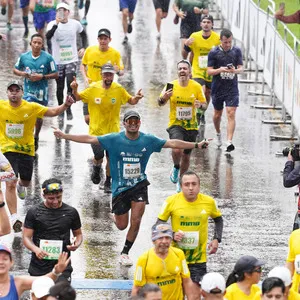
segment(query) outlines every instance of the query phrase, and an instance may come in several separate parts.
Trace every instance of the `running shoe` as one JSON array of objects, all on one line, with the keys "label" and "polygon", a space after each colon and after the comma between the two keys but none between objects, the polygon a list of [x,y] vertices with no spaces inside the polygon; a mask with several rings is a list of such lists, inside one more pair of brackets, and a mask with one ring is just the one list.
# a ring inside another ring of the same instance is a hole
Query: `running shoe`
[{"label": "running shoe", "polygon": [[222,145],[222,140],[221,133],[217,133],[217,137],[216,144],[219,149]]},{"label": "running shoe", "polygon": [[73,115],[70,107],[68,107],[66,111],[67,116],[67,120],[72,120],[73,119]]},{"label": "running shoe", "polygon": [[37,151],[39,147],[39,138],[38,137],[34,137],[34,141],[35,151]]},{"label": "running shoe", "polygon": [[92,174],[91,175],[91,179],[94,184],[99,184],[101,180],[100,172],[101,170],[101,166],[93,166]]},{"label": "running shoe", "polygon": [[7,23],[7,28],[9,31],[13,30],[13,28],[10,22]]},{"label": "running shoe", "polygon": [[127,32],[130,34],[131,33],[133,29],[131,21],[130,23],[129,21],[128,26]]},{"label": "running shoe", "polygon": [[104,193],[112,193],[111,186],[111,181],[106,180],[104,184]]},{"label": "running shoe", "polygon": [[233,144],[231,143],[233,142],[229,142],[228,141],[227,146],[226,152],[230,152],[234,150],[235,148]]},{"label": "running shoe", "polygon": [[180,170],[174,167],[173,168],[170,174],[170,179],[173,184],[174,182],[174,184],[178,182],[179,171]]},{"label": "running shoe", "polygon": [[161,40],[161,33],[159,31],[156,36],[157,41],[158,40]]},{"label": "running shoe", "polygon": [[6,7],[2,7],[1,10],[1,14],[4,15],[6,14]]},{"label": "running shoe", "polygon": [[178,181],[176,185],[176,192],[179,193],[181,192],[181,187],[179,181]]},{"label": "running shoe", "polygon": [[23,223],[18,219],[16,219],[12,225],[12,227],[15,233],[21,232],[22,231],[22,227]]},{"label": "running shoe", "polygon": [[29,34],[29,30],[27,29],[26,29],[23,36],[24,39],[27,39]]},{"label": "running shoe", "polygon": [[22,200],[24,200],[26,197],[26,187],[19,185],[19,183],[17,183],[17,191],[18,197]]},{"label": "running shoe", "polygon": [[129,256],[126,254],[121,254],[119,258],[119,263],[123,266],[128,266],[128,267],[133,265],[133,263]]},{"label": "running shoe", "polygon": [[85,17],[83,17],[80,22],[81,24],[85,26],[89,24],[88,23]]},{"label": "running shoe", "polygon": [[128,37],[126,35],[123,40],[122,44],[127,44],[128,42]]}]

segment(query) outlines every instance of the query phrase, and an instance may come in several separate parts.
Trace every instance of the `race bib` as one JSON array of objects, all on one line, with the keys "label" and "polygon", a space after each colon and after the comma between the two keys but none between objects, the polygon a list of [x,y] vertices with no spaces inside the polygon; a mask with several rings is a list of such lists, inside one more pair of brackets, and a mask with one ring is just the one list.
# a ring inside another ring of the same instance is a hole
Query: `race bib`
[{"label": "race bib", "polygon": [[61,46],[60,49],[60,61],[63,62],[71,61],[73,58],[73,53],[72,46],[70,45],[66,46]]},{"label": "race bib", "polygon": [[184,236],[180,242],[177,242],[178,246],[182,249],[196,249],[194,248],[198,247],[199,241],[199,232],[195,231],[186,231],[188,232],[184,232]]},{"label": "race bib", "polygon": [[207,68],[208,58],[208,56],[199,56],[198,58],[198,62],[199,68]]},{"label": "race bib", "polygon": [[222,72],[220,74],[221,79],[226,80],[233,80],[235,76],[235,75],[234,73]]},{"label": "race bib", "polygon": [[300,274],[300,255],[298,255],[300,254],[296,255],[294,263],[295,271],[297,274]]},{"label": "race bib", "polygon": [[136,178],[140,177],[141,173],[141,168],[140,163],[132,163],[134,164],[127,163],[125,164],[124,162],[123,167],[123,176],[125,179],[129,179]]},{"label": "race bib", "polygon": [[176,107],[176,118],[179,120],[191,120],[192,118],[192,107]]},{"label": "race bib", "polygon": [[39,0],[38,3],[39,4],[45,7],[54,7],[55,1],[56,0]]},{"label": "race bib", "polygon": [[59,256],[62,252],[63,245],[63,241],[59,240],[45,240],[41,239],[40,242],[40,247],[41,249],[49,254],[48,256],[43,259],[50,260],[58,260]]},{"label": "race bib", "polygon": [[22,138],[24,133],[24,124],[18,124],[6,123],[6,136],[10,138]]}]

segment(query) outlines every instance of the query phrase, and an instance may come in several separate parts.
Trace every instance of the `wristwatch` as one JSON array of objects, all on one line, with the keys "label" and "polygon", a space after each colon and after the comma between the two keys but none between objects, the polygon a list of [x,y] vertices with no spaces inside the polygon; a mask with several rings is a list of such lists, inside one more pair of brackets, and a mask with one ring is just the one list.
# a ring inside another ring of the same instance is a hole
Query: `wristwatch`
[{"label": "wristwatch", "polygon": [[62,273],[56,273],[55,268],[55,266],[52,271],[52,272],[55,276],[59,277]]}]

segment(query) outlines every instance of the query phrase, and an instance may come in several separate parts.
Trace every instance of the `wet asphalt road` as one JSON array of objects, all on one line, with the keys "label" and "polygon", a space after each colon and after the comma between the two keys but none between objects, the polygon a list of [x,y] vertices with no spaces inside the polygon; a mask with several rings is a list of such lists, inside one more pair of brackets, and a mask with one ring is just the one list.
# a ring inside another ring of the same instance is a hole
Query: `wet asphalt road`
[{"label": "wet asphalt road", "polygon": [[[215,197],[224,217],[224,237],[217,254],[209,256],[208,267],[209,271],[219,271],[227,276],[240,255],[251,254],[266,261],[265,274],[273,266],[284,263],[287,252],[287,244],[296,208],[294,197],[294,189],[283,189],[281,172],[287,158],[275,157],[275,152],[289,145],[289,142],[270,141],[270,134],[291,134],[289,125],[262,125],[262,119],[275,119],[280,117],[280,111],[258,110],[250,107],[255,104],[270,104],[269,97],[249,96],[247,92],[249,88],[253,89],[254,85],[240,84],[240,106],[237,113],[237,126],[234,139],[236,150],[229,155],[225,155],[225,149],[217,149],[213,141],[207,150],[194,150],[190,167],[199,173],[201,178],[201,191]],[[90,146],[55,140],[50,126],[58,126],[62,129],[71,133],[86,134],[88,130],[82,115],[82,103],[77,103],[73,106],[74,120],[58,123],[57,118],[46,118],[40,137],[40,146],[35,164],[31,193],[25,201],[19,201],[18,210],[23,217],[31,206],[41,201],[40,185],[46,179],[55,175],[63,180],[65,188],[64,201],[78,209],[81,217],[84,237],[84,243],[72,256],[74,270],[73,278],[107,278],[118,279],[125,275],[118,265],[118,257],[125,239],[125,232],[119,232],[109,219],[110,197],[90,181],[90,164],[92,153]],[[168,106],[161,108],[157,106],[156,99],[165,83],[176,78],[176,63],[180,58],[179,25],[173,25],[174,12],[170,9],[168,19],[163,21],[161,42],[157,43],[152,0],[138,1],[133,31],[126,46],[122,45],[121,15],[119,14],[117,1],[105,0],[93,0],[88,17],[89,24],[86,28],[89,36],[89,44],[97,44],[97,31],[104,26],[112,31],[111,46],[120,50],[125,64],[125,75],[119,80],[132,94],[142,87],[145,97],[136,107],[142,116],[142,131],[151,133],[167,139]],[[154,154],[148,165],[148,174],[150,182],[149,195],[150,204],[144,215],[139,235],[130,253],[134,261],[147,249],[151,246],[150,229],[165,198],[175,192],[175,186],[169,180],[169,172],[172,164],[170,150],[162,150],[161,154]],[[6,98],[6,85],[8,80],[13,78],[12,69],[20,53],[30,49],[27,41],[22,40],[23,28],[19,11],[15,17],[14,30],[9,33],[7,42],[0,41],[0,98]],[[21,234],[12,234],[2,239],[12,246],[15,260],[14,273],[26,273],[30,256],[29,252],[22,246]],[[124,299],[124,294],[106,292],[87,291],[79,293],[78,300],[93,296],[97,299]],[[212,121],[212,105],[206,115],[207,123],[202,129],[201,135],[207,137],[215,137]],[[0,21],[1,33],[6,31],[2,15]],[[225,141],[226,121],[223,117],[222,128]],[[132,280],[134,268],[130,268],[127,276]],[[57,105],[53,88],[53,95],[50,105]],[[244,73],[243,78],[250,78],[252,74]],[[84,87],[79,75],[80,88]],[[30,35],[35,32],[31,27]]]}]

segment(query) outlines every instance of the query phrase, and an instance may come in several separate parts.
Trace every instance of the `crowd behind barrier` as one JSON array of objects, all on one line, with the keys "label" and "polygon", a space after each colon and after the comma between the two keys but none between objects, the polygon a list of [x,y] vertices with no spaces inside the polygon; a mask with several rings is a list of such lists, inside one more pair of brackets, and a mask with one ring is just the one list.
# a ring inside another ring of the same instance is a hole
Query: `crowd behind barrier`
[{"label": "crowd behind barrier", "polygon": [[[298,136],[300,132],[300,59],[298,56],[300,45],[300,40],[290,31],[286,25],[282,23],[284,30],[284,36],[283,38],[277,30],[278,22],[274,17],[275,9],[275,1],[269,0],[267,11],[260,9],[260,1],[258,1],[258,5],[251,0],[216,0],[217,9],[221,14],[222,20],[226,19],[236,39],[244,44],[246,62],[249,59],[255,61],[255,82],[258,83],[258,70],[263,70],[263,84],[266,83],[271,90],[272,104],[275,97],[281,102],[285,109],[282,110],[282,119],[285,120],[285,111],[291,116],[292,123]],[[292,37],[294,47],[292,49],[287,42],[288,37]],[[264,91],[264,86],[262,85],[262,94]]]}]

